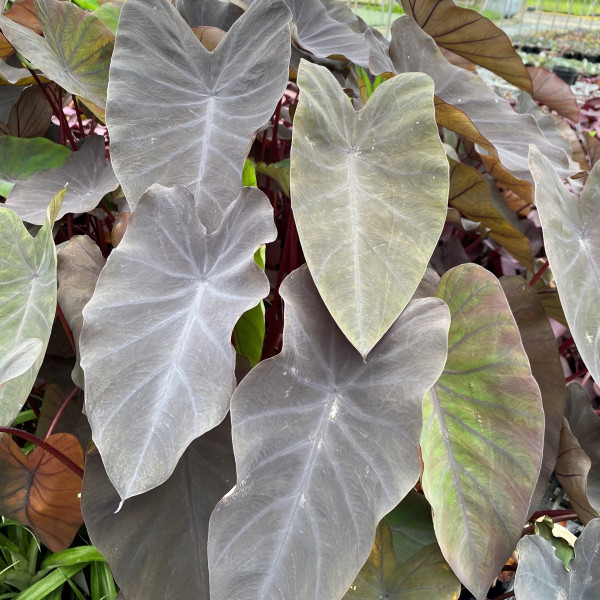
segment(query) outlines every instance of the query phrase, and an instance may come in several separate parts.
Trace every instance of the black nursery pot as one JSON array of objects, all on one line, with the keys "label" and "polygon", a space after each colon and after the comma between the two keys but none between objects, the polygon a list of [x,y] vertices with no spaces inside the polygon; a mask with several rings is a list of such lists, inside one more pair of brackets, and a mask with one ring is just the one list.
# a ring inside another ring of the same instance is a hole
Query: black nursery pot
[{"label": "black nursery pot", "polygon": [[552,70],[557,76],[570,85],[575,84],[578,74],[577,70],[572,67],[560,66],[554,66]]}]

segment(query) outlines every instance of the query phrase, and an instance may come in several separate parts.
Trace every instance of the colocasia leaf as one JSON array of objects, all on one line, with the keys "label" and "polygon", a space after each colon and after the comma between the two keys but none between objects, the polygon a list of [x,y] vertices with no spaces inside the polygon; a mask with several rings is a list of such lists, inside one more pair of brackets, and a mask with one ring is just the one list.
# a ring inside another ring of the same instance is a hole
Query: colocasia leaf
[{"label": "colocasia leaf", "polygon": [[83,309],[92,296],[100,273],[106,262],[98,246],[88,236],[74,236],[69,242],[66,247],[62,249],[58,257],[58,301],[72,332],[76,348],[76,363],[72,373],[73,383],[84,390],[84,383],[83,372],[80,365],[79,339],[83,322]]},{"label": "colocasia leaf", "polygon": [[303,250],[319,293],[340,328],[364,357],[385,333],[407,304],[420,281],[443,228],[446,216],[448,189],[448,165],[434,118],[432,81],[424,74],[411,74],[395,77],[379,86],[361,111],[357,112],[331,73],[323,67],[303,61],[297,76],[302,95],[295,115],[291,157],[291,184],[292,206]]},{"label": "colocasia leaf", "polygon": [[[204,219],[213,206],[196,208],[191,192],[183,186],[166,188],[155,184],[146,192],[132,216],[123,240],[111,254],[100,276],[93,296],[83,311],[84,323],[80,340],[81,364],[85,374],[86,409],[95,441],[111,481],[123,499],[148,491],[166,481],[191,441],[217,425],[226,416],[234,386],[235,353],[230,342],[235,323],[245,311],[255,306],[269,291],[268,279],[252,257],[259,246],[276,238],[271,207],[264,194],[255,188],[245,188],[225,214],[222,226],[212,234],[207,234]],[[147,251],[150,240],[154,249],[152,255]]]},{"label": "colocasia leaf", "polygon": [[[64,195],[62,190],[52,201],[47,211],[46,221],[36,237],[32,238],[17,214],[6,208],[0,208],[0,324],[0,363],[10,376],[10,381],[0,388],[0,425],[9,425],[19,412],[30,392],[42,362],[48,342],[56,309],[56,253],[52,233],[52,228]],[[24,371],[22,361],[30,362],[30,366]],[[32,356],[36,348],[40,349],[36,357]],[[20,358],[16,355],[21,352],[27,355]]]},{"label": "colocasia leaf", "polygon": [[209,537],[209,565],[212,600],[226,600],[279,598],[283,600],[336,600],[342,597],[369,555],[378,521],[406,495],[419,476],[418,439],[421,421],[420,406],[424,394],[441,372],[446,354],[448,312],[444,303],[434,298],[412,301],[365,361],[334,323],[318,293],[306,265],[289,275],[280,288],[286,307],[283,351],[275,358],[259,363],[242,381],[232,399],[232,427],[238,479],[235,489],[218,504],[211,518]]},{"label": "colocasia leaf", "polygon": [[[109,481],[97,451],[88,452],[82,494],[82,507],[87,529],[94,544],[103,554],[109,563],[122,593],[127,594],[127,600],[169,600],[180,599],[209,600],[209,591],[206,547],[210,514],[221,497],[235,484],[235,468],[230,437],[230,425],[228,421],[194,441],[183,455],[171,477],[159,487],[140,496],[131,499],[115,514],[120,498]],[[164,560],[166,548],[172,560]]]},{"label": "colocasia leaf", "polygon": [[[530,502],[538,476],[543,452],[544,416],[539,388],[534,378],[514,319],[498,281],[492,274],[480,266],[469,264],[454,268],[442,277],[436,294],[450,306],[451,318],[448,357],[443,373],[427,395],[423,408],[424,423],[421,444],[424,467],[421,484],[433,510],[436,535],[443,553],[455,573],[478,600],[483,600],[492,582],[513,551],[528,516]],[[481,531],[493,531],[493,535],[481,536]]]},{"label": "colocasia leaf", "polygon": [[580,198],[569,192],[562,183],[542,149],[532,146],[530,153],[530,167],[536,183],[535,197],[543,232],[546,252],[569,328],[584,362],[596,382],[600,381],[600,166],[596,165],[591,171]]},{"label": "colocasia leaf", "polygon": [[532,94],[533,98],[557,112],[561,115],[576,123],[579,121],[579,109],[577,101],[569,84],[568,84],[555,74],[547,69],[539,67],[527,67],[533,85]]},{"label": "colocasia leaf", "polygon": [[66,192],[63,203],[57,217],[60,218],[68,213],[87,212],[96,207],[105,194],[115,190],[119,184],[110,163],[106,158],[104,136],[93,135],[86,138],[80,150],[70,153],[61,167],[39,171],[29,179],[16,183],[9,194],[5,205],[19,214],[24,221],[35,224],[43,224],[48,196],[56,193],[67,184]]},{"label": "colocasia leaf", "polygon": [[515,600],[597,600],[600,592],[600,519],[594,519],[587,525],[575,544],[575,555],[570,564],[570,572],[555,555],[553,546],[546,540],[538,536],[526,536],[518,543],[519,562],[515,582]]},{"label": "colocasia leaf", "polygon": [[[426,73],[431,76],[435,84],[435,93],[445,102],[462,110],[487,140],[495,147],[500,161],[505,168],[517,178],[531,182],[532,180],[527,160],[529,144],[535,143],[552,162],[553,166],[568,176],[568,158],[563,150],[554,146],[547,141],[531,115],[519,115],[515,113],[508,102],[497,95],[474,74],[450,64],[443,56],[432,38],[425,33],[411,17],[405,16],[396,20],[392,27],[392,42],[390,48],[391,58],[398,73],[418,71]],[[489,157],[494,158],[492,154],[488,152]]]},{"label": "colocasia leaf", "polygon": [[[29,139],[6,135],[0,137],[0,179],[13,183],[27,180],[40,171],[55,168],[62,166],[71,154],[69,149],[48,139],[39,137]],[[41,224],[44,220],[49,198],[53,194],[46,189],[40,204]],[[57,191],[64,187],[67,180],[63,180]]]},{"label": "colocasia leaf", "polygon": [[73,3],[56,0],[34,0],[39,20],[42,26],[44,37],[0,15],[0,27],[13,46],[47,76],[69,92],[91,101],[101,107],[105,107],[108,78],[108,70],[113,48],[114,36],[95,15],[81,9]]},{"label": "colocasia leaf", "polygon": [[[282,0],[257,0],[231,28],[213,52],[207,51],[169,0],[128,0],[122,10],[110,72],[107,112],[107,122],[111,136],[111,154],[115,170],[130,204],[134,209],[140,197],[151,184],[167,185],[184,184],[191,190],[196,201],[204,206],[203,222],[210,233],[217,228],[227,207],[238,197],[245,154],[254,132],[269,119],[286,86],[290,51],[289,22],[291,15]],[[207,212],[207,199],[211,200],[212,208]]]},{"label": "colocasia leaf", "polygon": [[181,15],[191,28],[202,26],[209,26],[228,31],[235,22],[245,12],[242,8],[233,2],[220,0],[203,0],[199,3],[198,0],[175,0],[175,5]]},{"label": "colocasia leaf", "polygon": [[[6,517],[17,520],[31,528],[39,540],[55,552],[65,549],[70,545],[82,522],[79,496],[81,489],[81,478],[51,454],[42,448],[37,448],[27,456],[9,436],[5,435],[0,440],[0,471],[2,475],[0,482],[0,513]],[[70,434],[56,434],[49,437],[46,441],[79,466],[83,468],[83,451],[77,439]]]},{"label": "colocasia leaf", "polygon": [[404,9],[439,46],[448,49],[472,62],[482,66],[501,76],[514,85],[529,92],[533,91],[531,79],[522,60],[513,47],[508,36],[490,20],[476,11],[456,6],[452,0],[400,0]]}]

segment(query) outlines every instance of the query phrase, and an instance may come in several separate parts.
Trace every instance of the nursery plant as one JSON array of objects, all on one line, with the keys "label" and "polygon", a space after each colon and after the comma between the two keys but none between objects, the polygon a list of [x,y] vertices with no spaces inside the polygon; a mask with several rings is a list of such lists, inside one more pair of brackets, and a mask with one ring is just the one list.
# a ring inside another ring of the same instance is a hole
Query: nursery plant
[{"label": "nursery plant", "polygon": [[[568,86],[547,70],[526,68],[505,35],[484,17],[445,0],[405,0],[389,41],[336,0],[255,0],[245,5],[214,0],[15,0],[0,15],[0,156],[0,404],[0,514],[23,523],[53,552],[66,551],[83,522],[91,540],[110,566],[118,588],[112,588],[102,570],[104,595],[121,599],[302,600],[459,598],[485,599],[496,578],[514,572],[513,552],[518,551],[514,594],[518,600],[596,598],[600,584],[600,422],[588,395],[600,377],[600,174],[593,137],[582,146],[573,128],[580,110]],[[477,77],[475,63],[498,74],[520,90],[516,108]],[[540,506],[553,472],[562,483],[573,508],[547,511]],[[578,539],[553,522],[575,519],[586,526]],[[13,581],[4,598],[38,598]],[[74,587],[48,589],[48,599]]]}]

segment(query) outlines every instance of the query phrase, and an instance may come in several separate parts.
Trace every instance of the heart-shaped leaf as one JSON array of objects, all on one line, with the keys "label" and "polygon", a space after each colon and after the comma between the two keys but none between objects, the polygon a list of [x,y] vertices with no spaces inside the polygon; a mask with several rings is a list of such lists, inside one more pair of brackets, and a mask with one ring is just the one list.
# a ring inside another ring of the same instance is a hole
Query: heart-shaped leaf
[{"label": "heart-shaped leaf", "polygon": [[433,38],[438,45],[490,70],[516,86],[529,92],[532,92],[532,83],[526,68],[507,35],[488,18],[473,10],[456,6],[452,0],[400,0],[406,13],[412,17],[427,34]]},{"label": "heart-shaped leaf", "polygon": [[421,421],[419,407],[426,389],[436,380],[445,361],[448,320],[447,308],[438,299],[428,298],[411,302],[365,361],[334,323],[321,299],[305,265],[287,277],[279,290],[285,302],[284,350],[273,359],[259,363],[242,381],[233,396],[231,411],[238,480],[235,489],[218,504],[212,516],[209,535],[209,564],[212,600],[276,597],[293,600],[332,600],[344,594],[369,555],[378,521],[406,495],[419,476],[418,439]]},{"label": "heart-shaped leaf", "polygon": [[29,368],[19,376],[12,379],[0,389],[0,425],[9,425],[19,412],[30,392],[45,354],[56,310],[56,253],[52,233],[52,227],[64,195],[62,190],[52,201],[48,209],[46,221],[35,238],[31,236],[16,213],[5,208],[0,208],[0,324],[0,356],[4,357],[17,347],[30,352],[31,339],[41,340],[42,347],[37,358]]},{"label": "heart-shaped leaf", "polygon": [[62,206],[58,214],[57,220],[68,213],[87,212],[96,207],[105,194],[115,190],[119,185],[111,165],[106,158],[104,136],[94,135],[86,138],[80,150],[69,154],[61,167],[38,172],[28,180],[19,182],[12,188],[5,205],[19,214],[24,221],[35,224],[44,223],[46,205],[48,197],[55,194],[67,184],[66,192]]},{"label": "heart-shaped leaf", "polygon": [[393,600],[420,600],[426,596],[438,600],[456,600],[460,591],[460,583],[448,566],[435,542],[422,548],[404,564],[400,568],[395,555],[391,528],[384,518],[378,525],[374,544],[369,558],[342,600],[379,600],[383,598]]},{"label": "heart-shaped leaf", "polygon": [[[535,143],[552,162],[553,166],[566,176],[570,175],[567,156],[563,150],[554,146],[547,141],[531,115],[517,115],[506,100],[497,95],[474,74],[450,64],[443,56],[432,38],[425,33],[411,17],[405,16],[393,22],[390,54],[397,73],[420,71],[431,76],[435,84],[435,93],[444,101],[462,110],[485,138],[494,145],[501,164],[518,179],[532,181],[527,160],[529,144]],[[488,150],[488,156],[494,158]]]},{"label": "heart-shaped leaf", "polygon": [[543,497],[556,462],[566,397],[563,369],[557,347],[554,332],[539,298],[533,287],[520,277],[512,275],[500,277],[500,282],[518,327],[522,342],[528,357],[532,372],[539,386],[542,398],[545,422],[544,431],[544,453],[538,482],[530,504],[529,515],[533,514],[538,508]]},{"label": "heart-shaped leaf", "polygon": [[600,586],[600,519],[594,519],[584,529],[575,544],[575,556],[570,565],[570,571],[566,570],[562,562],[555,556],[554,549],[549,542],[538,536],[526,536],[518,543],[519,563],[514,586],[515,600],[549,600],[550,598],[558,600],[596,600]]},{"label": "heart-shaped leaf", "polygon": [[113,47],[114,36],[93,13],[86,12],[71,2],[65,2],[58,0],[34,0],[39,20],[44,33],[44,37],[0,15],[0,27],[13,46],[47,76],[69,92],[90,100],[101,107],[105,107],[108,78],[108,70]]},{"label": "heart-shaped leaf", "polygon": [[536,202],[544,236],[545,250],[555,279],[558,292],[571,333],[584,362],[596,382],[600,382],[600,167],[596,165],[589,175],[580,198],[568,192],[542,150],[532,145],[530,153],[530,166],[536,185]]},{"label": "heart-shaped leaf", "polygon": [[70,239],[66,247],[62,249],[58,256],[57,276],[58,280],[58,301],[72,332],[76,348],[76,363],[73,369],[72,376],[73,381],[79,388],[84,389],[84,376],[80,364],[79,339],[83,323],[82,310],[93,295],[100,273],[106,262],[98,246],[88,236],[76,236]]},{"label": "heart-shaped leaf", "polygon": [[480,223],[490,229],[489,236],[509,251],[511,255],[529,269],[533,271],[533,255],[528,238],[518,229],[503,217],[493,205],[488,184],[477,170],[462,163],[449,159],[450,167],[450,183],[449,202],[467,218]]},{"label": "heart-shaped leaf", "polygon": [[[478,600],[483,600],[494,579],[511,554],[527,519],[530,502],[538,476],[543,452],[544,418],[539,388],[532,374],[517,327],[498,280],[489,272],[478,265],[468,264],[454,268],[442,277],[436,294],[450,306],[451,318],[448,358],[442,375],[427,395],[423,408],[424,423],[421,444],[424,467],[422,478],[423,489],[433,509],[436,535],[443,553],[455,573]],[[494,536],[481,536],[480,531],[494,530]]]},{"label": "heart-shaped leaf", "polygon": [[[87,454],[82,496],[82,509],[87,529],[94,544],[103,554],[109,563],[119,586],[129,600],[171,600],[179,598],[209,599],[207,556],[207,545],[209,517],[216,504],[235,483],[235,467],[230,437],[230,425],[228,421],[193,442],[181,458],[171,477],[160,486],[140,496],[128,500],[118,513],[119,496],[110,483],[97,450]],[[174,561],[165,560],[164,551],[167,547]]]},{"label": "heart-shaped leaf", "polygon": [[291,157],[291,194],[295,220],[306,259],[319,292],[337,324],[355,347],[366,356],[403,310],[417,287],[441,233],[446,217],[448,186],[448,166],[434,120],[432,82],[426,75],[412,74],[395,77],[379,86],[361,111],[357,112],[331,73],[325,68],[303,61],[297,76],[302,95],[295,115]]},{"label": "heart-shaped leaf", "polygon": [[526,67],[531,78],[532,86],[532,95],[534,99],[544,104],[575,123],[579,122],[579,108],[577,102],[570,85],[563,81],[559,76],[544,68],[543,67]]},{"label": "heart-shaped leaf", "polygon": [[[86,409],[96,443],[111,481],[123,499],[148,491],[167,480],[190,442],[215,426],[226,416],[234,386],[235,354],[230,342],[235,323],[245,311],[255,306],[269,291],[268,279],[252,257],[259,246],[276,238],[271,207],[264,194],[255,188],[244,188],[237,201],[229,206],[220,229],[209,235],[204,224],[205,215],[211,215],[211,201],[197,209],[190,191],[182,186],[167,188],[155,185],[146,192],[130,220],[124,238],[112,253],[101,273],[93,296],[83,310],[84,324],[80,339],[81,365],[85,373]],[[152,257],[147,256],[149,239],[154,249]]]},{"label": "heart-shaped leaf", "polygon": [[[31,528],[38,539],[54,552],[62,551],[70,545],[82,522],[79,497],[82,483],[81,477],[72,471],[50,453],[39,447],[26,456],[16,443],[7,434],[0,437],[0,471],[3,475],[0,479],[0,513],[6,517],[17,520]],[[54,434],[45,441],[55,448],[77,465],[83,468],[83,451],[77,439],[70,434]]]},{"label": "heart-shaped leaf", "polygon": [[153,183],[169,186],[182,183],[191,190],[196,201],[208,206],[206,199],[212,200],[212,211],[202,216],[209,233],[217,228],[228,205],[238,197],[245,154],[254,132],[269,119],[286,86],[289,60],[289,11],[281,0],[258,0],[235,23],[212,53],[207,51],[169,0],[128,0],[122,10],[111,67],[107,111],[107,122],[111,136],[111,154],[115,170],[130,204],[134,209],[142,193]]}]

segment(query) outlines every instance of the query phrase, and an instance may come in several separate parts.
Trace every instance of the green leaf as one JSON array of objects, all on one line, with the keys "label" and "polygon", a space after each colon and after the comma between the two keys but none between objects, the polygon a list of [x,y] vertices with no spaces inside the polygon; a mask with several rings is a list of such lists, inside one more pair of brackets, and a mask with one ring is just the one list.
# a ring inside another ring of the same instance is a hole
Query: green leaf
[{"label": "green leaf", "polygon": [[535,533],[549,542],[553,546],[556,555],[564,565],[567,570],[569,570],[569,564],[574,555],[573,547],[577,538],[565,528],[558,524],[553,522],[551,518],[547,516],[543,516],[535,520],[534,527]]},{"label": "green leaf", "polygon": [[14,348],[31,339],[41,340],[40,353],[27,370],[0,389],[0,424],[8,425],[15,419],[28,396],[42,362],[48,342],[56,308],[56,254],[52,233],[52,228],[56,215],[60,209],[65,192],[64,188],[52,200],[48,209],[46,221],[35,238],[31,236],[15,212],[0,207],[0,286],[0,364]]},{"label": "green leaf", "polygon": [[114,600],[116,593],[114,580],[109,566],[105,563],[93,562],[90,566],[90,580],[91,596],[93,600]]},{"label": "green leaf", "polygon": [[434,598],[438,600],[456,600],[460,592],[460,583],[444,559],[436,542],[422,548],[403,565],[399,567],[394,551],[392,530],[384,518],[378,526],[374,545],[371,554],[344,598],[344,600],[379,600],[383,598],[394,600],[421,600],[425,598]]},{"label": "green leaf", "polygon": [[29,179],[34,174],[43,170],[62,166],[71,153],[69,149],[46,138],[24,138],[9,136],[0,136],[0,179],[13,183]]},{"label": "green leaf", "polygon": [[244,165],[242,173],[242,186],[248,186],[257,187],[256,171],[254,163],[250,160],[246,158]]},{"label": "green leaf", "polygon": [[62,585],[69,579],[82,570],[86,565],[86,563],[79,564],[65,567],[56,568],[42,579],[29,587],[17,596],[15,600],[42,600],[46,598],[48,594],[55,590]]},{"label": "green leaf", "polygon": [[256,167],[256,171],[269,177],[277,183],[285,196],[290,197],[290,159],[285,159],[276,163],[268,164],[261,162],[257,163]]},{"label": "green leaf", "polygon": [[88,563],[97,561],[102,562],[106,562],[104,556],[92,545],[86,546],[71,548],[53,554],[46,558],[42,563],[41,568],[73,566],[82,563]]},{"label": "green leaf", "polygon": [[543,232],[546,252],[569,328],[584,362],[595,382],[600,382],[600,166],[596,164],[589,175],[580,198],[570,193],[564,186],[548,160],[535,146],[530,146],[530,167],[536,184],[535,197]]},{"label": "green leaf", "polygon": [[19,53],[29,60],[47,76],[69,92],[88,100],[104,108],[106,103],[106,93],[108,82],[108,71],[113,48],[114,36],[94,14],[87,12],[70,2],[63,2],[59,0],[34,0],[39,20],[44,33],[44,37],[0,15],[0,23],[2,31]]},{"label": "green leaf", "polygon": [[364,109],[357,113],[335,78],[326,68],[302,61],[298,75],[300,101],[295,115],[291,157],[292,207],[305,256],[318,290],[337,324],[353,345],[365,356],[396,320],[416,289],[438,240],[446,217],[448,186],[448,166],[434,119],[433,84],[428,76],[413,73],[395,77],[378,87]]},{"label": "green leaf", "polygon": [[459,578],[478,600],[483,600],[494,579],[513,551],[528,516],[529,504],[539,473],[543,449],[544,418],[539,388],[532,374],[517,327],[499,283],[493,275],[478,265],[468,264],[454,268],[442,277],[436,294],[449,305],[452,320],[449,335],[449,354],[444,371],[426,397],[423,407],[424,419],[421,445],[424,468],[422,479],[424,491],[433,509],[436,535],[444,555]]}]

